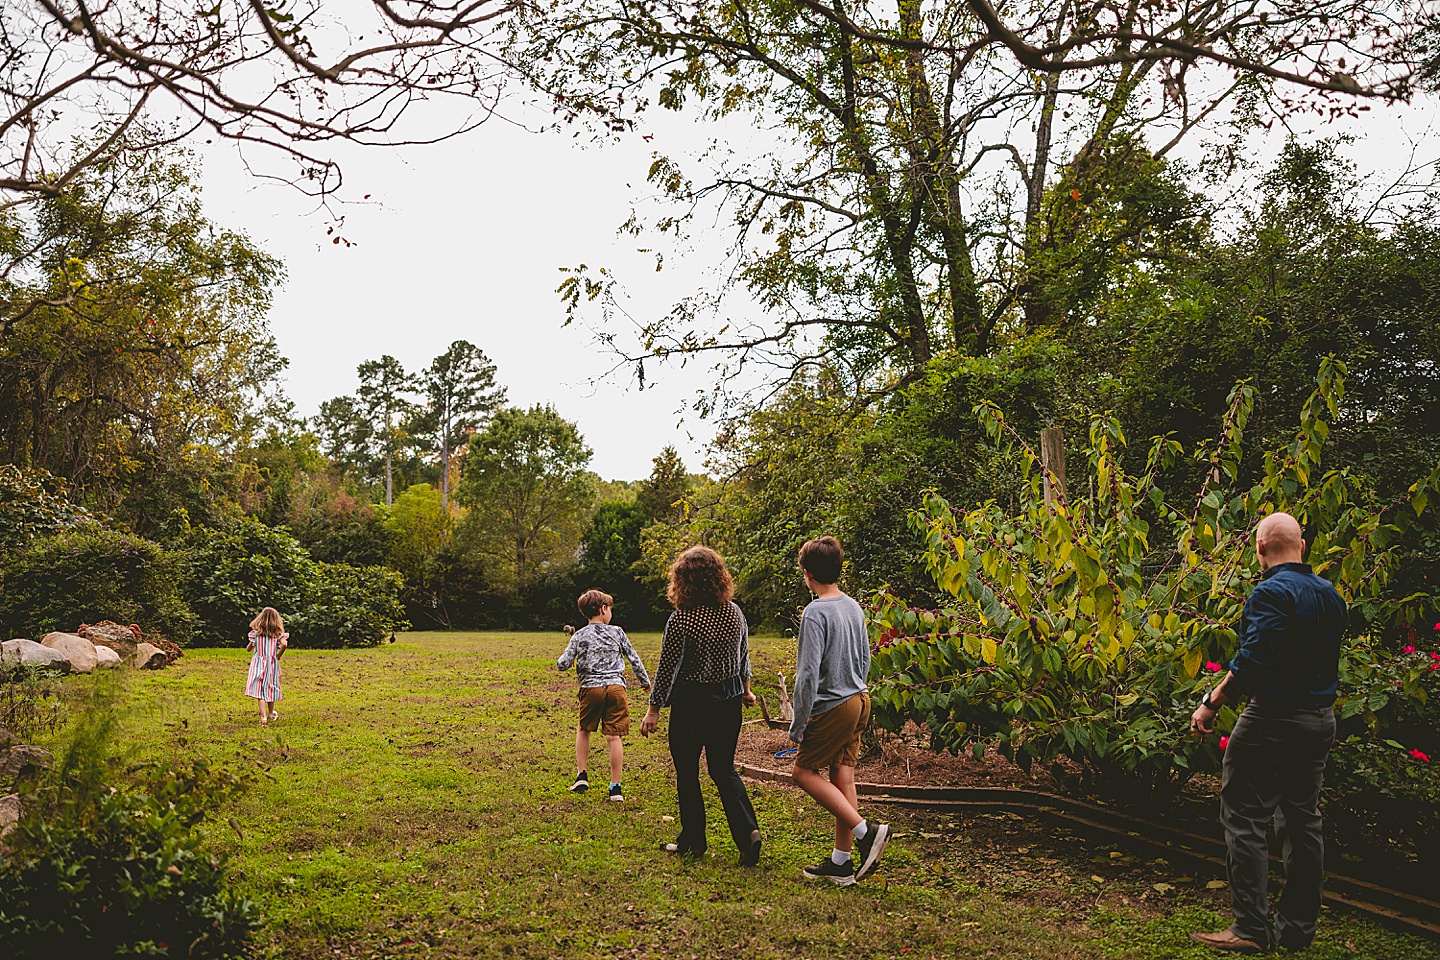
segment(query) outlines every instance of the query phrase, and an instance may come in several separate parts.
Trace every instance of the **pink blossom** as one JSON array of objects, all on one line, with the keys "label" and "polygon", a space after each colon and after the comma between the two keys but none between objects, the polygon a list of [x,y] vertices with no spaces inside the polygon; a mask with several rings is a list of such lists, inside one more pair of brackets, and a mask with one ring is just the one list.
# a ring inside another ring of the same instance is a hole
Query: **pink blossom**
[{"label": "pink blossom", "polygon": [[1431,663],[1428,668],[1432,672],[1440,670],[1440,659]]},{"label": "pink blossom", "polygon": [[1403,648],[1403,652],[1406,654],[1411,654],[1416,652],[1416,647],[1412,645],[1408,645]]},{"label": "pink blossom", "polygon": [[1231,739],[1227,736],[1222,735],[1219,740],[1219,746],[1222,751],[1226,749]]},{"label": "pink blossom", "polygon": [[1210,661],[1205,663],[1204,669],[1209,672],[1218,672],[1223,669],[1220,663]]},{"label": "pink blossom", "polygon": [[1414,759],[1424,762],[1429,762],[1429,756],[1418,749],[1411,749],[1408,753]]}]

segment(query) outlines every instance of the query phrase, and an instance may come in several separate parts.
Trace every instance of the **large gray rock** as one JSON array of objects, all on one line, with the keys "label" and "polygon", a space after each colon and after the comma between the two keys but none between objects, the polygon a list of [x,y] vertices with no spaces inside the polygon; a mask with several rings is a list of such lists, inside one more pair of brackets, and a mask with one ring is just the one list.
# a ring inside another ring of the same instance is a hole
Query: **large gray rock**
[{"label": "large gray rock", "polygon": [[53,755],[49,750],[38,746],[23,744],[15,744],[0,752],[0,783],[10,785],[21,779],[28,778],[52,765]]},{"label": "large gray rock", "polygon": [[20,796],[16,794],[0,797],[0,839],[5,837],[14,830],[20,816]]},{"label": "large gray rock", "polygon": [[97,660],[97,668],[110,668],[119,666],[124,662],[121,654],[111,647],[96,644],[95,649]]},{"label": "large gray rock", "polygon": [[135,655],[137,641],[134,632],[129,627],[111,623],[85,626],[78,632],[80,636],[91,641],[97,648],[108,647],[127,660]]},{"label": "large gray rock", "polygon": [[22,667],[29,667],[67,672],[71,669],[69,661],[62,652],[27,639],[14,639],[0,643],[0,667],[6,672]]},{"label": "large gray rock", "polygon": [[45,635],[41,642],[44,646],[60,651],[68,661],[72,672],[87,674],[93,672],[98,662],[94,643],[75,634],[55,632]]},{"label": "large gray rock", "polygon": [[145,642],[139,642],[137,648],[135,666],[140,669],[161,669],[168,663],[167,658],[164,652],[158,646]]}]

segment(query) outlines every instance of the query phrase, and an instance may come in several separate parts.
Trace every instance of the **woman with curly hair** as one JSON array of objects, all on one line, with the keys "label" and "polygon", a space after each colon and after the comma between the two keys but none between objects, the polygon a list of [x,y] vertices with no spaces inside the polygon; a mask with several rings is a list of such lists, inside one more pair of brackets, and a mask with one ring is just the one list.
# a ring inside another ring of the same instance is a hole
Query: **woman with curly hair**
[{"label": "woman with curly hair", "polygon": [[668,739],[676,774],[681,831],[675,842],[661,846],[667,852],[690,856],[701,856],[707,848],[705,806],[701,793],[698,762],[703,748],[709,773],[717,789],[743,867],[758,864],[762,839],[744,782],[735,771],[734,760],[744,706],[754,705],[748,647],[748,623],[733,599],[733,580],[720,555],[709,547],[695,546],[680,554],[670,569],[667,595],[675,609],[666,624],[649,707],[640,729],[645,737],[657,729],[661,707],[672,707]]}]

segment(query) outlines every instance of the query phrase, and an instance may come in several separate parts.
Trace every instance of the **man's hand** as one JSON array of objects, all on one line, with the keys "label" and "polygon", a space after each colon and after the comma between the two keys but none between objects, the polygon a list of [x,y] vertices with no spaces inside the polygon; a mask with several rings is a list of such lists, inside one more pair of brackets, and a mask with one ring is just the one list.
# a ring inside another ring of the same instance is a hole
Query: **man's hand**
[{"label": "man's hand", "polygon": [[754,707],[758,701],[757,696],[751,691],[747,689],[742,695],[742,702],[745,707]]},{"label": "man's hand", "polygon": [[1196,709],[1192,715],[1190,729],[1198,737],[1202,737],[1212,733],[1216,711],[1202,703]]},{"label": "man's hand", "polygon": [[640,730],[642,737],[648,737],[655,732],[658,726],[659,718],[659,710],[657,706],[652,705],[647,711],[641,723]]}]

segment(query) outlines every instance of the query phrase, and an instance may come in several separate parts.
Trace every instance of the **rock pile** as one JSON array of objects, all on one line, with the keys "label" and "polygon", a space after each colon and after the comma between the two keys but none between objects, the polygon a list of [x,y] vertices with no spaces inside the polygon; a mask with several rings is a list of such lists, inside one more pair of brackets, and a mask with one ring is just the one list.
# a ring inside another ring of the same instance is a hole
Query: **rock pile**
[{"label": "rock pile", "polygon": [[180,656],[180,647],[157,637],[158,643],[142,642],[139,627],[126,627],[107,621],[96,625],[83,624],[77,633],[52,632],[45,635],[39,643],[21,638],[4,641],[0,646],[0,678],[20,667],[27,667],[77,673],[90,673],[97,669],[110,668],[128,664],[140,669],[162,669]]}]

